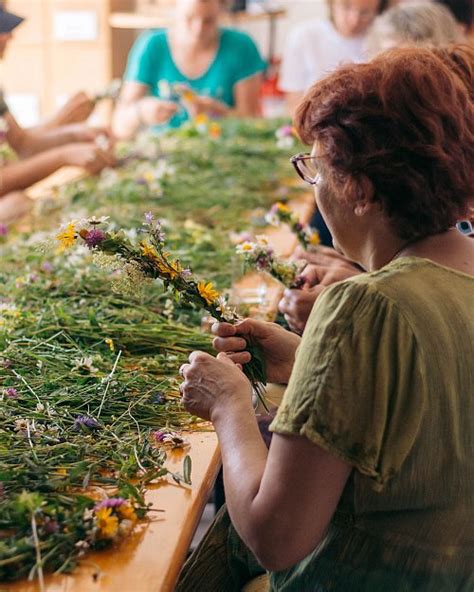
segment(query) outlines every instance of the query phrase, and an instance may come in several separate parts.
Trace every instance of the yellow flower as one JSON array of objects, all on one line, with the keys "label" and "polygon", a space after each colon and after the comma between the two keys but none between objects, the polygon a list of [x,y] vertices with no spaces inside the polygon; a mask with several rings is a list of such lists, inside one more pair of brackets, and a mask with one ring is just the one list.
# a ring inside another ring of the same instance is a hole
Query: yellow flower
[{"label": "yellow flower", "polygon": [[113,352],[115,351],[115,346],[113,340],[111,338],[107,338],[106,337],[105,342],[109,347],[110,351]]},{"label": "yellow flower", "polygon": [[99,531],[101,537],[110,539],[116,536],[118,532],[119,522],[118,517],[112,515],[112,509],[104,507],[96,511],[96,524]]},{"label": "yellow flower", "polygon": [[253,251],[254,249],[254,244],[250,242],[245,242],[240,245],[240,250],[243,252]]},{"label": "yellow flower", "polygon": [[195,126],[196,125],[204,125],[208,123],[209,122],[209,118],[206,114],[202,113],[199,113],[194,119]]},{"label": "yellow flower", "polygon": [[199,282],[197,288],[198,286],[198,291],[200,295],[206,302],[209,305],[213,304],[219,297],[219,293],[214,289],[212,282],[207,283],[203,282]]},{"label": "yellow flower", "polygon": [[283,213],[291,213],[291,209],[288,206],[281,202],[277,202],[277,204],[276,204],[279,211]]},{"label": "yellow flower", "polygon": [[181,95],[183,99],[189,101],[193,102],[195,99],[195,93],[191,90],[184,90]]},{"label": "yellow flower", "polygon": [[155,248],[151,245],[149,243],[143,242],[141,245],[142,253],[144,256],[154,260],[158,259],[158,254]]},{"label": "yellow flower", "polygon": [[320,237],[318,232],[317,231],[312,233],[309,239],[309,244],[313,246],[316,246],[320,244]]},{"label": "yellow flower", "polygon": [[61,246],[61,250],[64,250],[74,245],[76,237],[76,231],[74,223],[69,223],[66,228],[66,229],[59,233],[56,237],[59,242]]},{"label": "yellow flower", "polygon": [[117,511],[121,519],[129,520],[133,522],[137,522],[137,516],[133,507],[128,503],[125,503],[119,506],[118,505]]},{"label": "yellow flower", "polygon": [[218,123],[214,122],[212,122],[209,126],[209,133],[210,137],[214,139],[218,139],[221,135],[221,127]]},{"label": "yellow flower", "polygon": [[143,176],[146,181],[151,184],[155,179],[154,173],[150,171],[146,171]]}]

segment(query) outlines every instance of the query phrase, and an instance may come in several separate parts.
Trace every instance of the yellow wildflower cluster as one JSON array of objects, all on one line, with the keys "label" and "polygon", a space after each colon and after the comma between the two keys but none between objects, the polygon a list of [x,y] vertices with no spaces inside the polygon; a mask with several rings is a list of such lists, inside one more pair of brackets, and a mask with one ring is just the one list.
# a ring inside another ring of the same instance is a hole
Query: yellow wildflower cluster
[{"label": "yellow wildflower cluster", "polygon": [[207,283],[205,282],[199,282],[197,288],[198,286],[198,291],[200,295],[205,301],[209,306],[217,301],[219,297],[219,293],[214,288],[212,282]]},{"label": "yellow wildflower cluster", "polygon": [[117,535],[119,527],[119,520],[117,516],[113,515],[112,508],[103,507],[97,510],[95,515],[96,517],[96,524],[99,531],[100,537],[108,539],[113,538]]},{"label": "yellow wildflower cluster", "polygon": [[74,223],[70,222],[63,231],[59,233],[56,237],[60,244],[60,250],[65,250],[70,247],[74,245],[77,236],[76,233],[76,229]]}]

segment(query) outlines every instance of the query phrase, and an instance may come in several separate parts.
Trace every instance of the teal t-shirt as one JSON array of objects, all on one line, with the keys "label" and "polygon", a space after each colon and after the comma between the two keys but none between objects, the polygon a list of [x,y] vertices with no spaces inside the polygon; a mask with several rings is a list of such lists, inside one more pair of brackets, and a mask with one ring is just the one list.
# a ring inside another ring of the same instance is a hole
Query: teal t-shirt
[{"label": "teal t-shirt", "polygon": [[[238,82],[263,71],[266,67],[266,63],[262,58],[254,42],[248,34],[233,29],[221,28],[219,45],[214,59],[205,73],[197,78],[190,78],[184,75],[175,64],[169,47],[167,31],[161,30],[144,32],[136,41],[129,55],[127,67],[124,77],[126,81],[137,82],[149,86],[151,96],[168,99],[160,95],[159,81],[166,81],[170,83],[185,83],[199,94],[214,98],[231,107],[235,106],[234,87]],[[185,109],[181,109],[170,121],[169,126],[178,127],[189,118]]]}]

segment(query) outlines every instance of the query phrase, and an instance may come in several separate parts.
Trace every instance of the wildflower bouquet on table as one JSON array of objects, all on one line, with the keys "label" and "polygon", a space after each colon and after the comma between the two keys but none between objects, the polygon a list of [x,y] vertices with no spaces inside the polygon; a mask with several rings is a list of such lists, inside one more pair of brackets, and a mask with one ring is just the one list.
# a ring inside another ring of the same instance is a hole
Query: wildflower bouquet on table
[{"label": "wildflower bouquet on table", "polygon": [[255,241],[244,241],[236,246],[236,252],[244,258],[246,265],[258,271],[262,271],[266,272],[284,285],[289,288],[296,289],[301,288],[304,282],[300,275],[302,269],[302,265],[291,261],[284,261],[276,257],[272,248],[269,244],[268,239],[263,235],[258,235]]},{"label": "wildflower bouquet on table", "polygon": [[278,226],[282,223],[287,224],[291,230],[296,236],[300,244],[305,250],[309,250],[313,247],[317,246],[320,242],[319,233],[314,229],[308,226],[301,224],[298,218],[287,205],[281,202],[276,202],[265,216],[267,223],[273,226]]},{"label": "wildflower bouquet on table", "polygon": [[[119,274],[116,286],[120,289],[136,291],[145,285],[147,280],[160,279],[167,289],[171,290],[181,303],[203,309],[218,321],[234,323],[240,320],[235,310],[231,309],[226,300],[215,288],[212,282],[201,281],[197,279],[189,268],[183,268],[179,260],[174,258],[166,249],[165,238],[161,223],[151,213],[147,213],[141,231],[143,238],[136,245],[128,239],[123,231],[109,233],[104,227],[105,219],[92,218],[78,223],[70,222],[57,236],[61,250],[70,247],[79,241],[95,251],[95,262]],[[257,395],[264,405],[264,386],[266,382],[266,374],[264,360],[259,347],[249,342],[247,349],[251,354],[251,361],[244,366],[244,372],[251,382]]]}]

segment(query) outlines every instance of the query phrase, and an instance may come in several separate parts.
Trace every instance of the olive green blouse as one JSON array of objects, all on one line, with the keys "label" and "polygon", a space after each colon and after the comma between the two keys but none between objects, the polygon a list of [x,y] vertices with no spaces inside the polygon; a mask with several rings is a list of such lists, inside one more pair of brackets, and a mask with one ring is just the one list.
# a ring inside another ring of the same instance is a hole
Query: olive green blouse
[{"label": "olive green blouse", "polygon": [[271,428],[276,433],[301,435],[355,467],[323,543],[303,561],[287,571],[271,574],[272,589],[281,591],[346,590],[376,591],[431,590],[438,592],[474,589],[474,278],[421,258],[403,257],[374,273],[360,275],[329,288],[318,300],[309,319],[285,396]]}]

